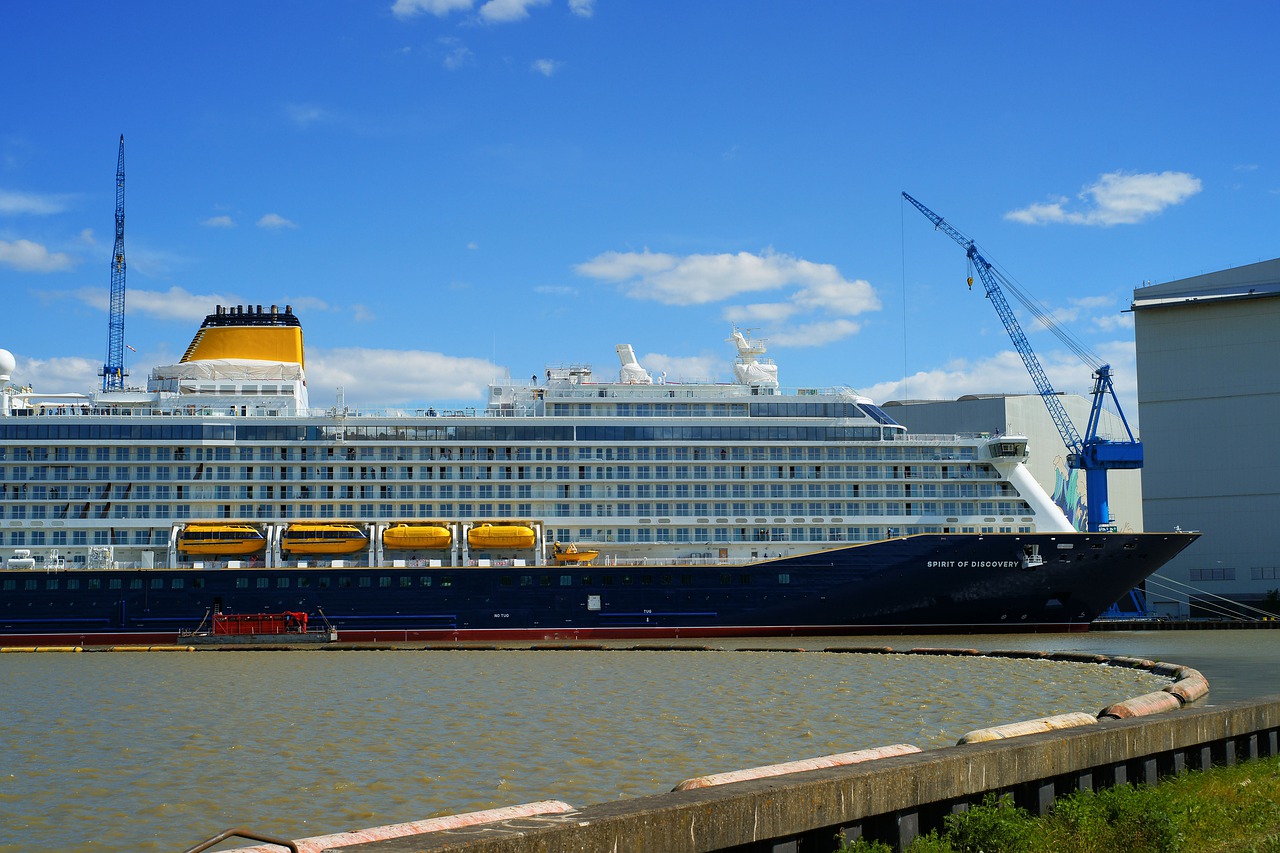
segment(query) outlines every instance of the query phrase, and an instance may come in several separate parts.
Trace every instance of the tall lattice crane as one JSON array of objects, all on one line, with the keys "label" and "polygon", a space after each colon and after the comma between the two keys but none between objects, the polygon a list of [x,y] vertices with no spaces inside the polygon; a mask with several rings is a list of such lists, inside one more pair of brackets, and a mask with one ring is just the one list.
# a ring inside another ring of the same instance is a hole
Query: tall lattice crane
[{"label": "tall lattice crane", "polygon": [[112,256],[107,356],[101,371],[103,391],[122,390],[126,373],[124,362],[124,327],[126,284],[126,267],[124,247],[125,199],[125,154],[124,137],[122,133],[119,143],[118,165],[116,179],[115,242]]},{"label": "tall lattice crane", "polygon": [[[1088,425],[1083,438],[1072,423],[1008,303],[999,282],[1004,278],[979,252],[974,242],[916,199],[903,191],[902,196],[928,218],[938,230],[949,236],[963,247],[1032,379],[1068,451],[1067,463],[1070,468],[1084,470],[1086,479],[1088,531],[1095,532],[1110,528],[1113,522],[1109,505],[1107,471],[1115,469],[1135,469],[1143,467],[1142,443],[1135,438],[1120,407],[1112,382],[1110,364],[1096,363],[1094,374],[1093,400]],[[1103,405],[1109,396],[1128,436],[1128,440],[1114,441],[1098,436]]]}]

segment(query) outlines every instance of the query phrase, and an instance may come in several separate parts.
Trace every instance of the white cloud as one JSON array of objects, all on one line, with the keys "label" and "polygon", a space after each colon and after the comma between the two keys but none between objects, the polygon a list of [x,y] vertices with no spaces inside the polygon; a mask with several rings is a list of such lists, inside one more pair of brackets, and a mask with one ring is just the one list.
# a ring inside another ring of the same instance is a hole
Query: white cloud
[{"label": "white cloud", "polygon": [[17,214],[48,215],[59,213],[66,209],[70,197],[65,195],[47,195],[0,190],[0,214],[13,215]]},{"label": "white cloud", "polygon": [[39,392],[54,393],[88,392],[100,386],[100,381],[96,377],[102,363],[79,357],[64,357],[49,359],[27,358],[15,353],[17,365],[13,377],[14,384],[29,385]]},{"label": "white cloud", "polygon": [[521,20],[528,17],[530,8],[548,5],[551,0],[487,0],[479,9],[480,16],[486,21],[500,23]]},{"label": "white cloud", "polygon": [[739,325],[745,325],[772,322],[782,322],[800,310],[798,305],[787,303],[755,303],[753,304],[727,306],[723,313],[724,318],[732,323]]},{"label": "white cloud", "polygon": [[258,227],[277,230],[287,228],[297,228],[298,226],[293,222],[275,213],[268,213],[261,217],[256,223]]},{"label": "white cloud", "polygon": [[286,115],[292,122],[302,127],[306,127],[329,118],[327,112],[318,106],[306,104],[287,104],[285,108]]},{"label": "white cloud", "polygon": [[549,77],[553,76],[559,69],[563,67],[564,63],[560,61],[549,59],[537,59],[531,65],[531,70],[544,76]]},{"label": "white cloud", "polygon": [[[391,9],[393,15],[404,20],[423,14],[431,14],[441,18],[456,12],[467,12],[473,8],[474,0],[395,0]],[[479,18],[491,23],[502,23],[521,20],[529,17],[529,9],[549,5],[552,0],[488,0],[480,5]],[[591,17],[594,13],[594,0],[568,0],[569,11],[579,17]]]},{"label": "white cloud", "polygon": [[538,285],[533,288],[534,292],[540,295],[563,297],[568,296],[575,296],[579,293],[576,288],[565,285]]},{"label": "white cloud", "polygon": [[[201,321],[219,305],[225,306],[243,304],[243,300],[232,294],[194,294],[175,286],[166,291],[153,291],[130,288],[126,296],[126,309],[131,314],[144,314],[163,320]],[[109,292],[106,288],[88,287],[74,291],[70,295],[84,303],[104,312],[109,310]]]},{"label": "white cloud", "polygon": [[469,10],[473,4],[473,0],[396,0],[392,6],[392,14],[400,18],[410,18],[425,13],[433,14],[439,17],[444,17],[453,12]]},{"label": "white cloud", "polygon": [[702,356],[680,357],[654,353],[650,353],[636,359],[648,371],[655,380],[665,373],[667,382],[676,382],[714,381],[731,375],[731,369],[723,359],[710,356]]},{"label": "white cloud", "polygon": [[75,264],[71,256],[60,252],[51,252],[43,245],[23,239],[12,241],[0,240],[0,265],[8,266],[21,271],[45,273],[62,271],[70,268]]},{"label": "white cloud", "polygon": [[771,330],[767,336],[767,340],[774,345],[799,348],[821,346],[852,336],[859,331],[861,325],[851,320],[836,319]]},{"label": "white cloud", "polygon": [[1117,314],[1099,316],[1092,319],[1093,325],[1097,328],[1110,332],[1118,330],[1132,330],[1134,327],[1134,315],[1131,313],[1119,313]]},{"label": "white cloud", "polygon": [[460,40],[452,37],[442,37],[436,41],[447,51],[443,60],[443,66],[448,70],[456,70],[471,63],[472,53]]},{"label": "white cloud", "polygon": [[620,284],[625,295],[675,305],[697,305],[725,300],[744,294],[792,287],[797,289],[791,298],[801,308],[855,314],[878,308],[880,303],[868,282],[845,280],[834,265],[816,263],[774,252],[678,256],[646,250],[642,252],[606,252],[574,268],[578,273],[587,277]]},{"label": "white cloud", "polygon": [[230,215],[219,215],[204,220],[201,224],[204,226],[214,228],[233,228],[236,224]]},{"label": "white cloud", "polygon": [[[942,367],[918,372],[902,380],[885,381],[858,390],[878,403],[893,400],[953,400],[968,394],[1037,394],[1035,387],[1018,352],[1010,349],[979,360],[958,359]],[[1135,348],[1132,341],[1118,340],[1097,347],[1101,358],[1112,365],[1113,380],[1121,406],[1131,425],[1135,425],[1137,414],[1136,366]],[[1067,350],[1039,353],[1038,358],[1056,391],[1089,397],[1093,383],[1092,370]],[[1083,432],[1088,424],[1075,423],[1077,430]]]},{"label": "white cloud", "polygon": [[332,306],[327,302],[317,297],[303,295],[289,299],[285,299],[284,302],[293,307],[295,315],[311,311],[326,311],[337,310],[336,306]]},{"label": "white cloud", "polygon": [[454,357],[427,351],[358,348],[308,349],[307,376],[313,405],[323,405],[324,392],[341,387],[349,404],[374,404],[405,405],[418,402],[483,399],[489,382],[506,375],[504,371],[484,359]]},{"label": "white cloud", "polygon": [[1006,213],[1006,219],[1027,224],[1063,223],[1106,227],[1119,224],[1134,224],[1159,214],[1168,207],[1181,203],[1201,190],[1202,182],[1188,172],[1136,173],[1118,172],[1104,174],[1093,184],[1084,188],[1077,196],[1080,209],[1072,209],[1072,200],[1060,196],[1046,203],[1034,203],[1024,208]]}]

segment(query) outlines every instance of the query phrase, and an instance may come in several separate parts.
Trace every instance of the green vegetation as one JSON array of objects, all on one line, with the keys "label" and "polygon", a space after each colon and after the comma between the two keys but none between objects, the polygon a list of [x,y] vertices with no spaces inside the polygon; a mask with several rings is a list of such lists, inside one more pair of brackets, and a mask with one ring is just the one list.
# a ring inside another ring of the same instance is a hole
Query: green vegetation
[{"label": "green vegetation", "polygon": [[[1067,850],[1089,853],[1120,850],[1126,853],[1176,853],[1180,851],[1242,851],[1246,853],[1280,853],[1280,760],[1275,757],[1229,767],[1183,774],[1150,787],[1121,786],[1096,792],[1082,792],[1058,800],[1050,814],[1037,819],[1005,798],[987,797],[980,805],[946,818],[944,830],[921,836],[907,848],[907,853],[1048,853]],[[891,845],[861,840],[842,843],[838,853],[893,853]]]}]

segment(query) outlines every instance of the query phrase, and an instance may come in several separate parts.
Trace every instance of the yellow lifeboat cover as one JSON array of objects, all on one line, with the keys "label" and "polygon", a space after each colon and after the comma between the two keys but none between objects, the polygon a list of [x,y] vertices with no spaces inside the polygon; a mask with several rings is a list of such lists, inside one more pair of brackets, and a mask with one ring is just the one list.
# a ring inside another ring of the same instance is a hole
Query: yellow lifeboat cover
[{"label": "yellow lifeboat cover", "polygon": [[484,523],[471,528],[467,537],[469,547],[475,549],[496,549],[501,548],[528,549],[534,546],[536,538],[533,528],[523,525]]},{"label": "yellow lifeboat cover", "polygon": [[383,544],[385,548],[396,550],[439,550],[448,548],[452,541],[452,534],[448,527],[440,525],[422,524],[408,524],[402,523],[390,526],[383,532]]}]

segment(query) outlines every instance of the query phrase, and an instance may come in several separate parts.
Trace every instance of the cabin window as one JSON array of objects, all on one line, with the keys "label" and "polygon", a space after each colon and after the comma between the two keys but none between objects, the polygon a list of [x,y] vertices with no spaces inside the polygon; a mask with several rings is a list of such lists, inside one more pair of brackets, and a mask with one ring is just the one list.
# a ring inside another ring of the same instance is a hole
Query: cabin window
[{"label": "cabin window", "polygon": [[399,587],[404,588],[411,587],[413,579],[409,576],[400,576],[398,579]]},{"label": "cabin window", "polygon": [[326,589],[330,588],[331,580],[328,576],[322,576],[316,579],[317,588]]},{"label": "cabin window", "polygon": [[361,588],[367,588],[371,587],[371,578],[367,577],[360,577],[357,585]]},{"label": "cabin window", "polygon": [[544,575],[540,577],[540,585],[545,587],[546,586],[552,586],[552,576]]},{"label": "cabin window", "polygon": [[500,576],[499,582],[500,586],[513,586],[513,580],[512,576],[506,575]]},{"label": "cabin window", "polygon": [[440,587],[451,587],[452,583],[451,576],[446,575],[441,577],[440,582]]},{"label": "cabin window", "polygon": [[380,588],[389,588],[391,585],[391,578],[388,576],[379,577],[379,584],[378,584]]},{"label": "cabin window", "polygon": [[560,586],[572,586],[572,576],[568,575],[560,575]]},{"label": "cabin window", "polygon": [[520,577],[520,586],[525,587],[533,585],[533,581],[532,576],[525,575]]},{"label": "cabin window", "polygon": [[297,578],[297,588],[306,588],[310,586],[310,578],[304,576]]},{"label": "cabin window", "polygon": [[351,579],[348,577],[339,577],[338,582],[338,588],[351,588]]},{"label": "cabin window", "polygon": [[110,578],[109,581],[108,588],[114,590],[121,589],[121,579],[117,578]]},{"label": "cabin window", "polygon": [[419,579],[419,585],[422,587],[428,587],[432,586],[432,577],[429,575],[422,575]]},{"label": "cabin window", "polygon": [[276,580],[276,588],[290,588],[290,579],[287,577],[278,577]]},{"label": "cabin window", "polygon": [[88,580],[88,589],[93,590],[99,590],[101,587],[101,580],[96,578],[92,578]]},{"label": "cabin window", "polygon": [[778,576],[778,583],[781,585],[786,585],[790,583],[790,575],[787,573],[779,573]]},{"label": "cabin window", "polygon": [[29,590],[35,590],[37,587],[37,581],[34,579],[25,579],[24,589]]},{"label": "cabin window", "polygon": [[153,578],[151,582],[151,589],[159,589],[163,588],[164,580],[163,578]]},{"label": "cabin window", "polygon": [[175,578],[171,580],[171,589],[181,589],[185,587],[184,579],[179,578]]},{"label": "cabin window", "polygon": [[235,579],[234,585],[236,589],[247,589],[249,585],[248,578],[241,577]]},{"label": "cabin window", "polygon": [[6,591],[11,591],[16,589],[16,581],[12,579],[6,579],[3,583],[3,589]]},{"label": "cabin window", "polygon": [[57,579],[50,579],[46,581],[46,589],[51,590],[55,590],[59,589],[60,584]]}]

